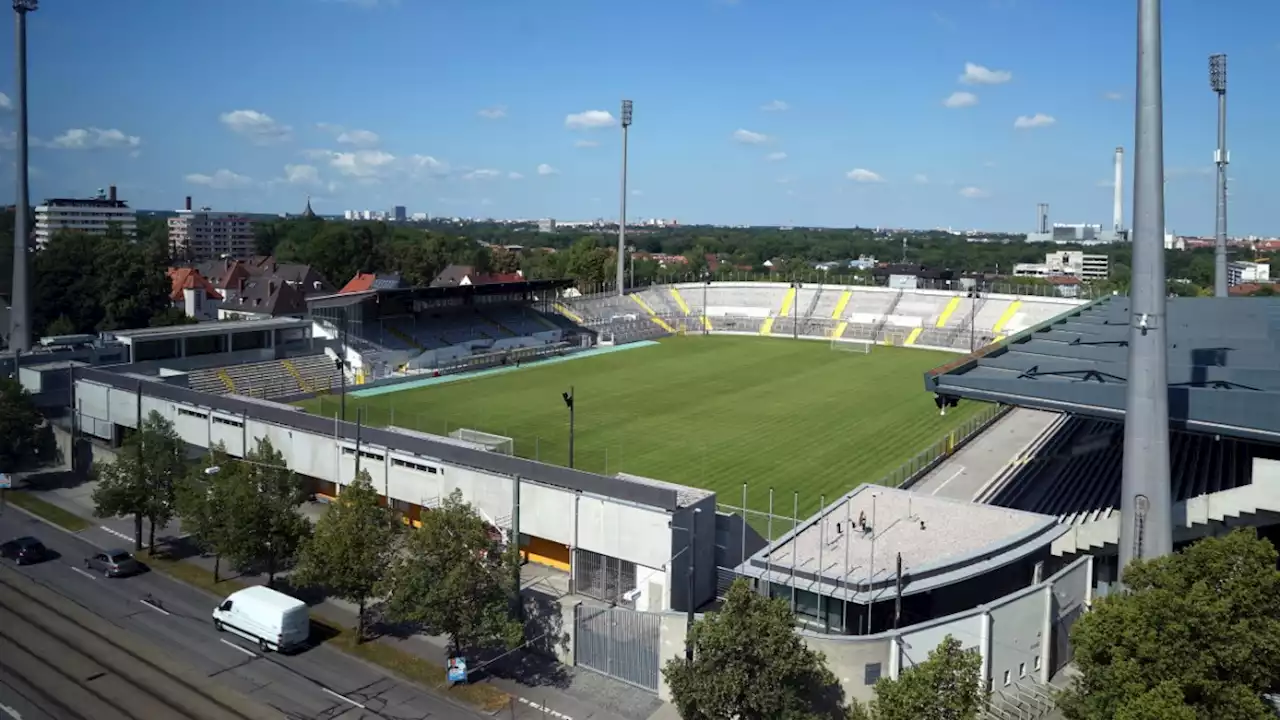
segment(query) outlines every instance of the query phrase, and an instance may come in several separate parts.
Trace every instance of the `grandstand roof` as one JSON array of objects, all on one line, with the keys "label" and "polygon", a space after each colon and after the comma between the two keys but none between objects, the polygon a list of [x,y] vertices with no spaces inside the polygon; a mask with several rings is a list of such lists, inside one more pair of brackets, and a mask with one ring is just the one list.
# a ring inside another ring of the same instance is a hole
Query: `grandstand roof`
[{"label": "grandstand roof", "polygon": [[[1175,428],[1275,442],[1280,436],[1280,298],[1175,298],[1168,300],[1167,317],[1148,321],[1164,322],[1168,337],[1169,416]],[[1131,318],[1128,298],[1116,296],[1071,311],[995,345],[925,374],[926,389],[944,395],[1066,412],[1103,419],[1124,419],[1128,370],[1128,340]]]},{"label": "grandstand roof", "polygon": [[299,318],[281,317],[271,319],[204,322],[195,324],[110,331],[102,333],[126,344],[179,338],[261,331],[305,328],[310,327],[311,321]]},{"label": "grandstand roof", "polygon": [[738,572],[817,593],[866,604],[896,584],[897,558],[903,559],[903,595],[930,591],[995,570],[1045,548],[1068,529],[1050,516],[920,494],[907,490],[863,484],[753,556],[738,568]]},{"label": "grandstand roof", "polygon": [[307,297],[307,304],[310,309],[351,306],[356,305],[378,295],[406,296],[412,299],[423,300],[458,298],[493,295],[516,294],[554,290],[570,287],[575,283],[572,279],[550,279],[475,285],[398,288],[381,288],[374,285],[365,290]]}]

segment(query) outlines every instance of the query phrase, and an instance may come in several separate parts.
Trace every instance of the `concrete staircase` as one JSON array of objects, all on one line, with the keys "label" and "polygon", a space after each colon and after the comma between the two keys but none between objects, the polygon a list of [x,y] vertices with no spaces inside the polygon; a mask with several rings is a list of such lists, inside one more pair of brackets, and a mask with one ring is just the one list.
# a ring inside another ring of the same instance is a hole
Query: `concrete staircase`
[{"label": "concrete staircase", "polygon": [[822,286],[819,286],[808,305],[807,309],[801,317],[806,318],[812,317],[818,305],[823,292]]},{"label": "concrete staircase", "polygon": [[905,291],[899,290],[879,321],[875,326],[872,337],[873,341],[878,343],[882,341],[882,336],[884,328],[888,322],[889,317],[893,314],[903,297]]},{"label": "concrete staircase", "polygon": [[1007,687],[995,692],[988,698],[987,705],[981,716],[985,720],[1042,720],[1056,714],[1056,704],[1053,699],[1053,689],[1032,681],[1027,677]]}]

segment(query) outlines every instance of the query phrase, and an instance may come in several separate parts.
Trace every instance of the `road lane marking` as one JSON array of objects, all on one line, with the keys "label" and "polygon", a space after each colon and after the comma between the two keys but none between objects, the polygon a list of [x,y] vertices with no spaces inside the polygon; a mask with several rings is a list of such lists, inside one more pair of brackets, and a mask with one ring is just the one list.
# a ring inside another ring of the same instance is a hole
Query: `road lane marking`
[{"label": "road lane marking", "polygon": [[0,711],[6,714],[15,720],[22,720],[22,715],[15,709],[6,705],[0,704]]},{"label": "road lane marking", "polygon": [[325,692],[350,704],[361,709],[365,710],[369,709],[365,705],[323,686],[320,688]]},{"label": "road lane marking", "polygon": [[552,710],[548,707],[522,697],[518,697],[519,702],[523,703],[540,712],[551,717],[563,720],[573,720],[573,717]]},{"label": "road lane marking", "polygon": [[930,495],[936,495],[948,485],[953,480],[965,472],[966,468],[963,466],[959,466],[955,473],[950,476],[933,491]]},{"label": "road lane marking", "polygon": [[171,616],[171,613],[156,605],[147,601],[144,599],[140,599],[139,602],[145,606],[163,614],[167,616]]},{"label": "road lane marking", "polygon": [[136,539],[128,535],[113,529],[104,525],[100,525],[99,529],[125,540],[131,541]]},{"label": "road lane marking", "polygon": [[252,657],[258,657],[258,654],[251,651],[225,639],[219,638],[219,641],[224,644],[243,653]]},{"label": "road lane marking", "polygon": [[70,566],[71,570],[88,578],[96,581],[97,577],[90,573],[80,568],[74,566]]}]

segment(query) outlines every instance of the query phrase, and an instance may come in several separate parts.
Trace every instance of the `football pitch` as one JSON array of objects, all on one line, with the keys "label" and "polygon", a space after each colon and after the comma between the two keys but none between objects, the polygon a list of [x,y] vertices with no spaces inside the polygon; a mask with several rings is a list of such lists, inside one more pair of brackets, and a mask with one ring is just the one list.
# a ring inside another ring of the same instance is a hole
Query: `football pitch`
[{"label": "football pitch", "polygon": [[[347,419],[354,420],[357,407],[363,408],[367,425],[393,425],[441,435],[464,427],[514,438],[515,455],[568,465],[569,414],[560,394],[573,388],[575,399],[575,467],[605,473],[627,472],[716,491],[722,503],[740,505],[743,483],[749,483],[749,507],[765,510],[770,486],[775,488],[778,513],[790,514],[793,491],[800,494],[801,514],[815,510],[823,493],[830,500],[863,482],[876,482],[979,412],[980,404],[964,402],[941,417],[923,386],[922,373],[956,357],[942,352],[877,346],[868,354],[835,351],[825,342],[726,336],[670,337],[655,345],[516,369],[362,398],[347,397]],[[303,403],[311,411],[330,416],[338,414],[338,398],[324,397]]]}]

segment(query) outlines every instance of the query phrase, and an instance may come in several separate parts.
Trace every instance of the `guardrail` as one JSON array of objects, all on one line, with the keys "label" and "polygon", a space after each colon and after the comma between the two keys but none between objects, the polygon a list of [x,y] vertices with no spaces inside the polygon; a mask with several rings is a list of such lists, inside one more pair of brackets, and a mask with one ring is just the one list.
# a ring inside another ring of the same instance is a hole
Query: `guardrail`
[{"label": "guardrail", "polygon": [[1013,409],[1013,406],[995,405],[987,408],[923,450],[881,480],[877,484],[891,487],[908,488],[927,473]]}]

